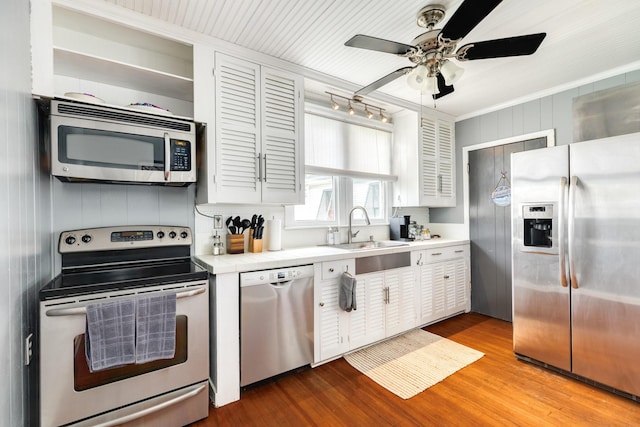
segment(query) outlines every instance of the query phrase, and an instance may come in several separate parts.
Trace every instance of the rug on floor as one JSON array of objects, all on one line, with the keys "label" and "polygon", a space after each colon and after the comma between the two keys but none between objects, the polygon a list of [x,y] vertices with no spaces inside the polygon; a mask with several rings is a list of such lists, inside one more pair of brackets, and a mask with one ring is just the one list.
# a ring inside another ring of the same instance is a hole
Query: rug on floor
[{"label": "rug on floor", "polygon": [[423,391],[446,378],[462,368],[480,359],[485,354],[437,335],[419,329],[343,356],[352,366],[388,390],[404,399],[408,399]]}]

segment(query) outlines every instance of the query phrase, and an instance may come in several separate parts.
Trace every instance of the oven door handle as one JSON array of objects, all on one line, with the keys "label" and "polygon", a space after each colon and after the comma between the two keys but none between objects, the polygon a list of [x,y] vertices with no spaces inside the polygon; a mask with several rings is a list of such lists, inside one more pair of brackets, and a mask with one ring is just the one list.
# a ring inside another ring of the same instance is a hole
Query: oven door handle
[{"label": "oven door handle", "polygon": [[135,413],[131,414],[99,424],[95,424],[94,427],[108,427],[117,426],[138,419],[179,403],[196,395],[206,388],[206,383],[197,388],[184,394],[169,400],[145,409]]},{"label": "oven door handle", "polygon": [[[51,317],[55,317],[71,315],[86,315],[86,307],[76,307],[72,308],[61,308],[51,309],[46,311],[46,316]],[[176,293],[176,299],[180,299],[198,295],[204,293],[207,289],[203,287],[188,291]]]}]

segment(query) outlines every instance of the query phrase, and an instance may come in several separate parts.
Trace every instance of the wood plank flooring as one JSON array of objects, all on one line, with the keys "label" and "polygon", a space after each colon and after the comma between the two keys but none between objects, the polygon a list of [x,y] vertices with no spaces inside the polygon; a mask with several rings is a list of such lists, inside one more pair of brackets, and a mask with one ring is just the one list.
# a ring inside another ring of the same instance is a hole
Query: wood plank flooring
[{"label": "wood plank flooring", "polygon": [[640,404],[631,400],[551,371],[516,359],[512,351],[512,328],[510,323],[469,312],[423,329],[486,353],[483,358],[412,398],[405,401],[389,392],[353,368],[342,358],[312,369],[308,368],[299,372],[242,392],[240,401],[218,408],[211,407],[208,418],[192,425],[193,427],[254,426],[556,426],[640,426]]}]

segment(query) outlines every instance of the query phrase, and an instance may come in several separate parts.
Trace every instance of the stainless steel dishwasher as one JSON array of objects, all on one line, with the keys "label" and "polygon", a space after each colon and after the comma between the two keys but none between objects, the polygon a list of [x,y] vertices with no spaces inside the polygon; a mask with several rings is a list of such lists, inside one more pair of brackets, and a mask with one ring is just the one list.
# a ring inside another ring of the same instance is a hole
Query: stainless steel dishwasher
[{"label": "stainless steel dishwasher", "polygon": [[244,386],[311,363],[313,359],[313,265],[307,265],[278,269],[240,273],[240,297],[241,301],[240,334],[241,369],[240,384]]}]

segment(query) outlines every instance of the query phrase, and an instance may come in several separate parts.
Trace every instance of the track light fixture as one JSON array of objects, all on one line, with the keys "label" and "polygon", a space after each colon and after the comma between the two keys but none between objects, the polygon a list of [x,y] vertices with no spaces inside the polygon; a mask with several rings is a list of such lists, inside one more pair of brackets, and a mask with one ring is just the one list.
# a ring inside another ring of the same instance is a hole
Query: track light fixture
[{"label": "track light fixture", "polygon": [[356,106],[362,106],[364,115],[370,119],[374,119],[374,114],[372,111],[379,110],[379,118],[382,123],[387,123],[389,118],[382,113],[386,110],[382,108],[365,102],[364,103],[361,96],[355,96],[351,98],[346,97],[329,92],[324,92],[330,95],[330,105],[333,110],[338,110],[342,107],[334,98],[342,99],[346,101],[347,111],[351,115],[356,115],[357,111]]},{"label": "track light fixture", "polygon": [[341,107],[340,106],[333,98],[333,95],[331,95],[331,106],[333,110],[337,110]]},{"label": "track light fixture", "polygon": [[380,118],[381,122],[386,123],[387,123],[388,119],[383,113],[383,111],[384,110],[380,109]]}]

